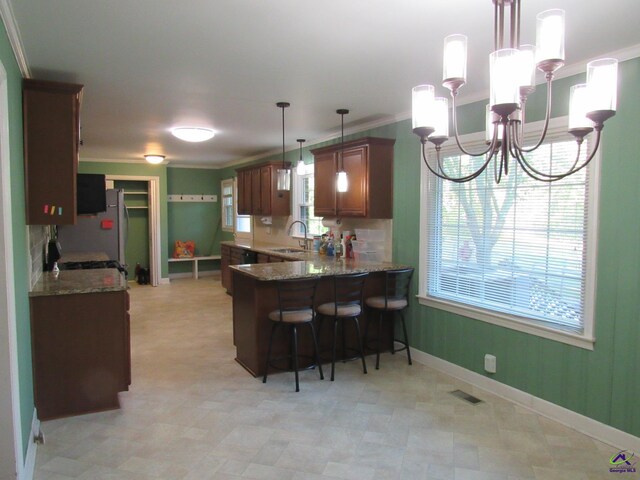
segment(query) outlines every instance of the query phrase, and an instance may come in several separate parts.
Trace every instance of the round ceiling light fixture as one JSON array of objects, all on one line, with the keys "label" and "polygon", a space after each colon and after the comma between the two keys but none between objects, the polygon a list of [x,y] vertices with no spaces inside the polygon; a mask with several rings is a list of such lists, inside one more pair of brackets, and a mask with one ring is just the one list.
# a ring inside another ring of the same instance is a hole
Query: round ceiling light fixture
[{"label": "round ceiling light fixture", "polygon": [[212,129],[208,128],[200,127],[176,127],[171,130],[171,132],[175,137],[184,141],[191,142],[200,142],[208,140],[214,137],[215,133]]},{"label": "round ceiling light fixture", "polygon": [[165,156],[164,155],[150,154],[148,155],[144,155],[145,160],[149,163],[154,164],[159,164],[163,162],[165,158]]}]

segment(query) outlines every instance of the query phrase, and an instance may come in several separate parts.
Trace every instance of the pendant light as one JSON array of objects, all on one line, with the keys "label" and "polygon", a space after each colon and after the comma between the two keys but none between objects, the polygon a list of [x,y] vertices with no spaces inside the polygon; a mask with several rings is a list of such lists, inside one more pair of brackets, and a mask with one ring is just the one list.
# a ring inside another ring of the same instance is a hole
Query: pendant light
[{"label": "pendant light", "polygon": [[285,102],[279,102],[275,105],[282,110],[282,164],[281,168],[277,169],[277,191],[290,191],[291,187],[291,170],[286,166],[285,161],[285,132],[284,113],[284,109],[289,107],[291,103]]},{"label": "pendant light", "polygon": [[297,175],[304,175],[306,170],[305,165],[305,164],[302,159],[302,144],[307,140],[303,139],[297,139],[297,143],[298,142],[300,147],[299,149],[300,153],[299,155],[299,159],[296,170]]},{"label": "pendant light", "polygon": [[337,174],[336,179],[336,185],[337,191],[343,193],[348,191],[348,179],[346,171],[344,169],[344,162],[343,158],[344,154],[344,115],[349,113],[349,109],[339,109],[335,112],[341,116],[341,142],[340,165],[340,169]]}]

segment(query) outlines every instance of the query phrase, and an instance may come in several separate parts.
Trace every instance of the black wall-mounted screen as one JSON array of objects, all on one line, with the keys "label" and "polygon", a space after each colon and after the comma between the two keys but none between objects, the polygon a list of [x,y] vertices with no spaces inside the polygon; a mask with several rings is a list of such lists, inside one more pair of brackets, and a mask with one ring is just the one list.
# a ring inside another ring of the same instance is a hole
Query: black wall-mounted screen
[{"label": "black wall-mounted screen", "polygon": [[99,174],[77,174],[77,215],[87,215],[94,214],[106,211],[106,184],[105,175]]}]

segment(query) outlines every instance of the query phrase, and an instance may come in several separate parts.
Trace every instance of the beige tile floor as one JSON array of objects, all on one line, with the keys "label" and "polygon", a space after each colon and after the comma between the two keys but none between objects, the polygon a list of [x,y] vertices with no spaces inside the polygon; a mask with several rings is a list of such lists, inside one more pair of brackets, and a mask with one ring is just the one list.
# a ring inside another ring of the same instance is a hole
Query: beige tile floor
[{"label": "beige tile floor", "polygon": [[[121,394],[122,409],[42,423],[47,442],[37,450],[36,480],[161,479],[182,480],[231,479],[313,480],[326,479],[359,480],[410,479],[500,480],[531,479],[609,479],[608,460],[616,449],[489,394],[479,395],[485,402],[473,406],[450,395],[451,390],[470,387],[417,363],[410,367],[403,355],[383,355],[379,372],[374,369],[371,356],[369,375],[363,375],[357,362],[337,365],[336,382],[320,381],[315,370],[301,373],[301,392],[295,394],[292,373],[270,375],[267,385],[252,377],[233,360],[231,300],[220,287],[219,277],[206,277],[199,280],[181,279],[161,287],[133,287],[131,293],[133,383],[129,392]],[[614,478],[632,478],[627,473]]]}]

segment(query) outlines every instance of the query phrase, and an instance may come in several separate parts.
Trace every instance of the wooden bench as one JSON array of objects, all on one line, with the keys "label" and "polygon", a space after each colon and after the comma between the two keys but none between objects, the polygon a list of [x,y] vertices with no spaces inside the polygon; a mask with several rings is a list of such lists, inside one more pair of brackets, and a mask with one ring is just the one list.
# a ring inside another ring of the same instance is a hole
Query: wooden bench
[{"label": "wooden bench", "polygon": [[198,270],[198,265],[199,261],[204,261],[220,259],[222,257],[219,255],[211,255],[209,256],[199,256],[180,258],[169,258],[168,261],[171,262],[193,262],[193,279],[199,279]]}]

